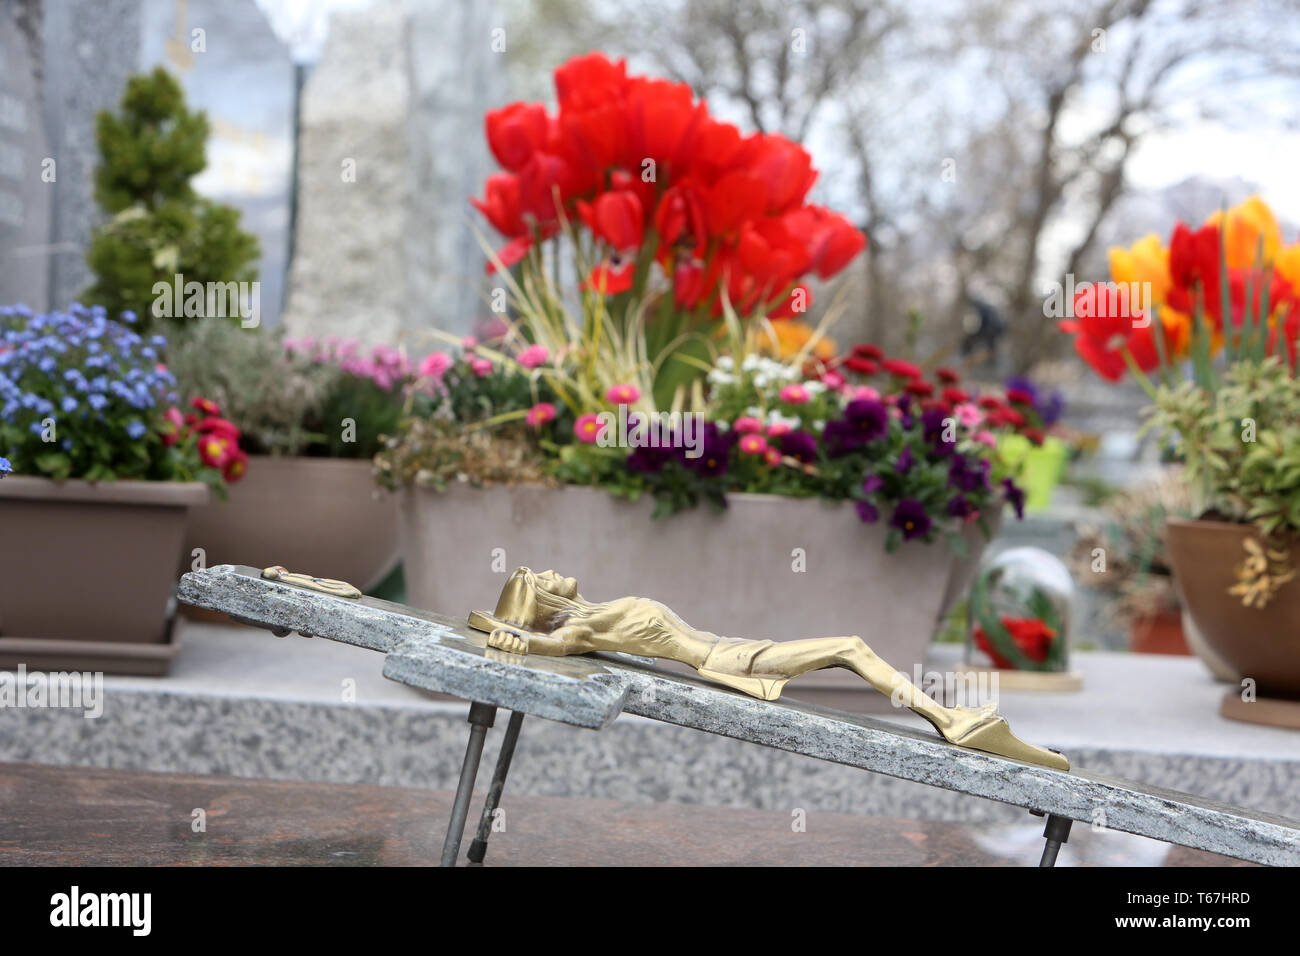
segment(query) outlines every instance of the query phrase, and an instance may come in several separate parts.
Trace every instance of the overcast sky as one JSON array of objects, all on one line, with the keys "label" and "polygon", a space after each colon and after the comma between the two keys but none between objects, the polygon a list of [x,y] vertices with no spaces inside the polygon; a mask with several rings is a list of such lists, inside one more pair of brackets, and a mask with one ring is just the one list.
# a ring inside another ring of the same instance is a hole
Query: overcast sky
[{"label": "overcast sky", "polygon": [[[1133,189],[1160,188],[1197,176],[1215,180],[1241,179],[1258,184],[1265,198],[1284,221],[1300,222],[1300,179],[1296,160],[1300,155],[1300,133],[1282,134],[1225,128],[1217,123],[1196,122],[1174,132],[1151,135],[1144,140],[1129,165],[1129,179]],[[375,0],[257,0],[276,30],[291,48],[296,59],[310,61],[318,58],[328,32],[329,15],[332,11],[365,8]]]}]

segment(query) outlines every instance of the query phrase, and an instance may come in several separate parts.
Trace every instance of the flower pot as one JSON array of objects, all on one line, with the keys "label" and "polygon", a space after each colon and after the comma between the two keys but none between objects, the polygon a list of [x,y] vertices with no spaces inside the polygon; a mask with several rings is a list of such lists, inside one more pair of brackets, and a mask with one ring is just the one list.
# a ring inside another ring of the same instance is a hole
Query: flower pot
[{"label": "flower pot", "polygon": [[177,647],[170,641],[176,554],[183,538],[188,510],[207,502],[210,490],[201,483],[122,481],[95,484],[21,476],[0,480],[0,527],[4,530],[0,553],[0,668],[24,665],[33,670],[71,670],[150,675],[165,673]]},{"label": "flower pot", "polygon": [[1175,608],[1142,615],[1134,618],[1130,626],[1130,651],[1137,653],[1179,655],[1191,655],[1183,630],[1181,610]]},{"label": "flower pot", "polygon": [[[923,662],[957,563],[947,543],[906,543],[892,556],[884,552],[885,525],[860,523],[851,505],[765,495],[731,494],[728,509],[718,514],[703,508],[652,521],[652,501],[620,501],[599,488],[529,486],[477,488],[457,484],[443,493],[418,488],[401,493],[400,524],[408,599],[414,605],[453,615],[493,607],[508,573],[518,566],[556,569],[577,578],[582,594],[595,601],[634,594],[662,601],[695,627],[727,636],[776,640],[857,634],[891,665],[909,673]],[[972,546],[984,538],[972,528]]]},{"label": "flower pot", "polygon": [[203,565],[242,564],[258,567],[281,565],[289,569],[347,581],[364,590],[376,585],[394,566],[398,556],[395,498],[377,491],[372,482],[370,461],[321,458],[253,456],[243,479],[229,487],[228,501],[216,500],[194,511],[185,536],[182,566],[188,569],[198,559],[193,550],[202,548]]},{"label": "flower pot", "polygon": [[[1202,637],[1215,653],[1244,678],[1253,679],[1261,695],[1300,697],[1300,579],[1283,585],[1264,608],[1245,607],[1228,589],[1236,582],[1235,572],[1246,554],[1242,542],[1255,533],[1249,526],[1224,522],[1168,518],[1165,524],[1170,558],[1184,603]],[[1293,560],[1300,562],[1300,546],[1293,549]]]},{"label": "flower pot", "polygon": [[1199,658],[1217,681],[1235,684],[1241,679],[1232,666],[1210,647],[1200,632],[1187,610],[1184,602],[1182,613],[1182,628],[1188,646],[1192,653]]}]

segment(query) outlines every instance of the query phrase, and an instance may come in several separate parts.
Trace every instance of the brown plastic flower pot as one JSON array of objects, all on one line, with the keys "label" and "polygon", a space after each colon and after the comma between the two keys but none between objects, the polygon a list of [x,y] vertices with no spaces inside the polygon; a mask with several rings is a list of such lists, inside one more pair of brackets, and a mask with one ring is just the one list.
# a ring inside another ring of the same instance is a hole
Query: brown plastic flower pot
[{"label": "brown plastic flower pot", "polygon": [[0,667],[11,668],[23,663],[31,670],[70,670],[142,675],[165,674],[177,649],[170,639],[174,611],[175,555],[183,538],[188,509],[207,502],[210,490],[201,483],[121,481],[92,484],[76,480],[57,483],[44,478],[13,476],[0,481]]},{"label": "brown plastic flower pot", "polygon": [[365,591],[379,583],[398,561],[396,502],[393,496],[378,492],[373,482],[371,461],[321,458],[253,456],[244,477],[229,487],[228,501],[215,500],[192,513],[185,537],[181,568],[187,571],[195,564],[194,549],[202,549],[203,565],[242,564],[257,567],[280,565],[294,571],[343,580]]},{"label": "brown plastic flower pot", "polygon": [[[1168,550],[1182,599],[1203,639],[1243,678],[1254,678],[1259,693],[1275,696],[1300,697],[1300,578],[1283,585],[1264,608],[1247,607],[1227,590],[1236,583],[1236,570],[1246,555],[1242,542],[1255,533],[1250,526],[1225,522],[1169,518],[1166,522]],[[1292,550],[1292,560],[1300,565],[1300,545]]]}]

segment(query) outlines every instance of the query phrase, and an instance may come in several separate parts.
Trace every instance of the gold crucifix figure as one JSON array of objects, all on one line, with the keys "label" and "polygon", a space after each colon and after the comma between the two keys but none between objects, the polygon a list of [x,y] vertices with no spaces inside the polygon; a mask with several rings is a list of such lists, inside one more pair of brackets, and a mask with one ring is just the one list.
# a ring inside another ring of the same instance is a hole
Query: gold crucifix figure
[{"label": "gold crucifix figure", "polygon": [[1070,769],[1065,755],[1026,743],[1014,735],[994,704],[979,708],[941,706],[878,656],[858,636],[826,637],[781,642],[723,637],[691,627],[665,605],[647,598],[627,597],[601,603],[587,601],[578,593],[576,580],[551,570],[538,573],[521,566],[507,579],[494,613],[471,612],[468,625],[488,634],[487,645],[510,653],[560,656],[605,650],[677,661],[695,668],[700,675],[766,701],[778,699],[787,680],[806,672],[833,667],[847,668],[893,699],[899,699],[928,722],[950,743],[1060,770]]}]

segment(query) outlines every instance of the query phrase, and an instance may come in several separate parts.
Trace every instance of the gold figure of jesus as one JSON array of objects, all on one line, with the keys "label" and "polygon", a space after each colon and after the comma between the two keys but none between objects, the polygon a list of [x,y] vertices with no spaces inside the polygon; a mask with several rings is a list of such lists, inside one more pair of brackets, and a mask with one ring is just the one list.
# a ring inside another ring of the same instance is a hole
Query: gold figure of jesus
[{"label": "gold figure of jesus", "polygon": [[1070,763],[1062,754],[1029,744],[1013,735],[1005,719],[996,713],[996,705],[974,708],[941,706],[878,656],[858,636],[828,637],[780,642],[723,637],[691,627],[665,605],[647,598],[627,597],[601,603],[587,601],[578,593],[576,580],[551,570],[538,573],[522,566],[514,571],[504,587],[494,613],[471,612],[469,626],[488,633],[487,645],[510,653],[560,656],[604,650],[672,660],[692,666],[702,676],[765,700],[777,700],[787,680],[806,672],[832,667],[848,668],[881,692],[901,702],[929,722],[949,743],[1066,771]]}]

